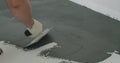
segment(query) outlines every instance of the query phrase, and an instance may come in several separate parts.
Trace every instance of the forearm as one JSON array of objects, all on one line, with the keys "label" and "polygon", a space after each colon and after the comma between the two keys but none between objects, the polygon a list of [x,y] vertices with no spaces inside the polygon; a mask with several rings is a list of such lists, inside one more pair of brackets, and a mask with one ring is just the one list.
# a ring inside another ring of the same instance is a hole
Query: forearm
[{"label": "forearm", "polygon": [[10,10],[14,16],[24,24],[27,26],[32,26],[33,24],[33,18],[32,20],[33,16],[32,18],[32,12],[29,4],[29,0],[6,0],[7,3]]}]

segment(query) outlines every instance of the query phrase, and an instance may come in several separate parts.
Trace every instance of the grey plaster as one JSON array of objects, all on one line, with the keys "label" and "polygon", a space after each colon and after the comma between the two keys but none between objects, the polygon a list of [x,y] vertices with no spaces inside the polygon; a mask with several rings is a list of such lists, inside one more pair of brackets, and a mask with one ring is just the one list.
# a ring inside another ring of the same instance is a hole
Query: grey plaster
[{"label": "grey plaster", "polygon": [[[53,30],[51,30],[48,37],[41,42],[51,42],[53,41],[58,43],[61,47],[62,48],[55,48],[50,51],[49,50],[50,54],[48,56],[64,58],[64,59],[68,59],[81,62],[90,63],[95,63],[103,60],[109,57],[111,55],[106,54],[106,52],[111,52],[115,50],[119,50],[120,48],[120,38],[119,40],[120,34],[120,22],[111,18],[96,12],[91,10],[87,8],[76,4],[67,0],[31,0],[31,2],[33,13],[34,18],[42,22],[45,28],[49,27],[53,27]],[[18,22],[16,21],[11,21],[13,22],[8,21],[10,20],[12,16],[9,14],[5,14],[10,12],[8,11],[2,11],[7,9],[2,8],[0,18],[0,29],[1,27],[4,29],[5,27],[5,30],[1,30],[0,31],[0,40],[1,40],[4,38],[10,39],[12,39],[8,37],[12,37],[13,39],[13,35],[10,35],[11,34],[15,33],[18,35],[22,34],[24,30],[24,26]],[[10,26],[9,28],[10,23],[11,24],[18,26],[13,32],[13,29],[15,27]],[[20,36],[16,36],[13,40],[17,40]],[[38,43],[33,46],[35,47],[40,45],[40,43]],[[21,28],[21,31],[19,31],[21,33],[17,33],[20,28]],[[9,32],[9,36],[5,33],[7,33]],[[6,29],[8,31],[5,31]],[[15,25],[18,24],[20,25]]]}]

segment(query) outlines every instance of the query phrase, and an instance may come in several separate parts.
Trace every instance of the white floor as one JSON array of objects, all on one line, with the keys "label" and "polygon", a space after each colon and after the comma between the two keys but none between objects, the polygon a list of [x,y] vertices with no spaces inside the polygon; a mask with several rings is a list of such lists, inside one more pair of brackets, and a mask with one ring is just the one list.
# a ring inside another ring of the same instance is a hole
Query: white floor
[{"label": "white floor", "polygon": [[[110,0],[110,1],[108,0],[109,1],[109,4],[105,4],[105,3],[108,3],[103,0],[103,3],[99,2],[99,0],[98,0],[99,3],[96,2],[97,0],[95,1],[94,0],[69,0],[78,4],[86,7],[95,11],[104,14],[105,15],[120,21],[120,11],[119,8],[116,7],[120,5],[116,2],[120,0],[117,0],[115,1],[115,0]],[[114,1],[114,2],[111,2],[111,1]],[[116,5],[114,6],[114,5]],[[107,1],[107,0],[106,1]],[[104,4],[104,5],[103,5]],[[115,8],[116,8],[116,9]]]},{"label": "white floor", "polygon": [[39,52],[40,53],[45,50],[50,49],[58,45],[56,43],[52,43],[44,46],[38,49],[29,51],[25,51],[14,46],[15,45],[5,44],[4,41],[0,41],[0,48],[2,48],[4,52],[0,57],[0,63],[66,63],[64,62],[69,63],[79,63],[77,62],[72,61],[72,62],[67,60],[56,58],[41,56],[39,56]]},{"label": "white floor", "polygon": [[[54,43],[54,42],[39,48],[35,50],[27,51],[21,50],[23,49],[18,48],[13,45],[7,44],[4,43],[4,41],[0,41],[0,48],[2,48],[4,52],[0,57],[0,63],[79,63],[81,62],[77,62],[63,59],[58,58],[54,58],[50,57],[40,56],[39,54],[43,51],[54,48],[56,45],[57,47],[57,43]],[[114,53],[109,53],[112,54],[111,57],[110,57],[103,61],[99,62],[100,63],[120,63],[120,55],[116,54],[118,53],[112,52]]]},{"label": "white floor", "polygon": [[116,51],[112,53],[109,54],[112,54],[111,57],[107,58],[107,59],[99,63],[120,63],[120,55],[116,53],[118,52]]}]

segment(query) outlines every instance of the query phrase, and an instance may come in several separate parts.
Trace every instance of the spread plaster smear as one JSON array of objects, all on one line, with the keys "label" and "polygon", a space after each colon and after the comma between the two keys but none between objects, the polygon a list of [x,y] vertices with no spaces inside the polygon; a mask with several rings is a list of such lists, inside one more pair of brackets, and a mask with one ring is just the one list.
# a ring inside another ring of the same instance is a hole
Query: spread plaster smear
[{"label": "spread plaster smear", "polygon": [[48,50],[53,48],[58,45],[57,44],[57,43],[54,42],[46,45],[37,49],[29,51],[25,51],[19,48],[18,48],[14,45],[4,43],[4,41],[0,41],[0,48],[3,49],[4,53],[0,56],[0,63],[80,63],[78,62],[72,61],[58,58],[48,57],[43,56],[45,55],[41,56],[39,55],[40,53],[46,50]]},{"label": "spread plaster smear", "polygon": [[[114,11],[110,9],[103,6],[101,6],[97,4],[93,3],[88,0],[69,0],[83,6],[87,7],[88,8],[101,13],[113,18],[119,20],[120,22],[120,13],[116,11]],[[99,63],[120,63],[120,55],[115,52],[112,52],[114,53],[110,53],[112,54],[111,57],[110,57],[105,60]],[[103,8],[104,8],[104,9],[103,10]]]}]

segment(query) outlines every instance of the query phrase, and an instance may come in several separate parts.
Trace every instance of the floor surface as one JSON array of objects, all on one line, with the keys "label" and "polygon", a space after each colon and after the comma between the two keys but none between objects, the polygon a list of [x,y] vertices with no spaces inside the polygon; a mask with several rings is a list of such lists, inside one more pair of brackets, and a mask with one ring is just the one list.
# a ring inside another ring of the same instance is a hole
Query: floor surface
[{"label": "floor surface", "polygon": [[[32,9],[33,15],[33,17],[43,23],[44,27],[44,28],[53,27],[53,30],[51,30],[48,36],[44,42],[54,42],[58,43],[60,47],[59,48],[55,48],[49,51],[50,53],[47,55],[53,57],[57,57],[67,59],[76,61],[80,62],[91,63],[95,63],[103,60],[111,56],[111,55],[105,53],[108,52],[112,52],[116,50],[119,51],[120,47],[120,22],[111,18],[96,12],[87,8],[74,3],[68,0],[31,0]],[[17,34],[19,35],[23,33],[21,32],[24,31],[24,26],[15,20],[11,14],[9,12],[5,5],[3,4],[4,3],[0,4],[0,27],[4,28],[8,31],[0,31],[0,34],[2,34],[0,37],[1,40],[5,40],[3,38],[9,37],[7,38],[11,37],[10,35],[8,36],[9,35],[4,33],[6,32],[7,34],[8,32],[12,34]],[[20,30],[21,28],[21,30],[20,34],[17,32],[16,31]],[[33,46],[39,46],[39,43],[38,43]],[[11,25],[13,24],[13,28],[8,26]],[[20,38],[16,36],[15,40]],[[13,29],[17,29],[19,30],[14,31]],[[18,26],[18,27],[14,28],[14,26]],[[17,24],[19,25],[14,25]],[[19,29],[17,28],[19,27]],[[4,6],[1,6],[2,5]]]}]

